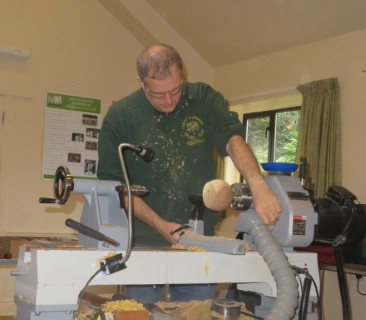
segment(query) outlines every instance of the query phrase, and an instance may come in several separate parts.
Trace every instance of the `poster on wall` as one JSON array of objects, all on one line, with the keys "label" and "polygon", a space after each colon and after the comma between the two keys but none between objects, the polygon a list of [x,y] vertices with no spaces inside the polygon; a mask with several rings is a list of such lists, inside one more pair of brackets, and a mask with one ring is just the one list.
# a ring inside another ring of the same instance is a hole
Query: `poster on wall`
[{"label": "poster on wall", "polygon": [[101,100],[85,97],[66,95],[58,93],[47,92],[47,103],[45,115],[44,143],[43,152],[42,178],[46,180],[50,179],[54,179],[56,169],[60,166],[66,166],[73,177],[84,178],[96,178],[96,172],[98,157],[98,139],[101,122]]}]

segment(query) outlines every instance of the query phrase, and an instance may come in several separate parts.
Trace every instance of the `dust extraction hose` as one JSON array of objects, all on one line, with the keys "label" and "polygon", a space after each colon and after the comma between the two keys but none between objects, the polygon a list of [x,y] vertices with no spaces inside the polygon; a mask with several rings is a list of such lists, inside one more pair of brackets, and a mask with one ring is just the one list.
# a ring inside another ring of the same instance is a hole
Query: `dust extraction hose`
[{"label": "dust extraction hose", "polygon": [[266,320],[291,319],[294,317],[298,303],[299,292],[298,291],[298,285],[295,274],[289,262],[287,257],[281,248],[274,239],[268,227],[262,223],[255,212],[249,209],[244,216],[246,220],[245,225],[248,229],[244,231],[250,235],[256,248],[267,264],[275,281],[277,289],[277,296],[274,304],[270,312],[265,318]]},{"label": "dust extraction hose", "polygon": [[[274,304],[271,310],[265,319],[272,320],[282,320],[291,319],[294,317],[298,303],[298,285],[295,274],[285,254],[282,249],[277,243],[273,237],[269,228],[262,223],[254,209],[249,209],[241,216],[242,221],[241,225],[243,229],[240,230],[250,235],[257,250],[267,264],[276,284],[277,290],[277,296]],[[209,182],[204,186],[203,193],[203,199],[206,207],[212,210],[217,211],[223,210],[229,207],[235,197],[233,190],[228,183],[222,180],[214,180]]]}]

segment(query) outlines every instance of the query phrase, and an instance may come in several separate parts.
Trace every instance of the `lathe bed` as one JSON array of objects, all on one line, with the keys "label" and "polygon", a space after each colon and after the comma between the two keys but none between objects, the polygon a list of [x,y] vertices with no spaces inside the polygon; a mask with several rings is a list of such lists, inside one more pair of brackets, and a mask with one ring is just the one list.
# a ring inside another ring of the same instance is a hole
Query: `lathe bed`
[{"label": "lathe bed", "polygon": [[[237,283],[240,290],[251,291],[263,294],[270,297],[275,297],[277,292],[274,280],[263,258],[255,251],[249,251],[242,255],[231,255],[213,252],[196,252],[181,250],[140,250],[133,250],[124,270],[108,275],[101,272],[91,281],[90,285],[168,284],[201,283]],[[17,313],[16,320],[45,319],[72,319],[72,312],[78,309],[78,295],[88,281],[99,268],[100,262],[110,253],[107,251],[89,250],[78,247],[61,249],[23,246],[20,249],[17,268],[13,274],[16,278],[15,299],[17,306]],[[319,287],[319,278],[317,258],[316,254],[304,252],[287,253],[290,264],[303,268],[307,268]],[[316,293],[312,287],[310,297],[316,297]]]}]

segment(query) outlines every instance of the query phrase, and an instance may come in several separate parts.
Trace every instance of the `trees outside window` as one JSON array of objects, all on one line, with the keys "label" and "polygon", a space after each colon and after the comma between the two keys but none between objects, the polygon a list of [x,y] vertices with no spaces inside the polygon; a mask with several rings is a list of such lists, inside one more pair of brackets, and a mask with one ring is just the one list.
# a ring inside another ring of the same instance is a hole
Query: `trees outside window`
[{"label": "trees outside window", "polygon": [[259,163],[270,162],[295,162],[296,150],[298,139],[298,128],[300,116],[300,106],[296,107],[259,112],[244,114],[243,119],[243,123],[246,128],[246,141],[251,147]]}]

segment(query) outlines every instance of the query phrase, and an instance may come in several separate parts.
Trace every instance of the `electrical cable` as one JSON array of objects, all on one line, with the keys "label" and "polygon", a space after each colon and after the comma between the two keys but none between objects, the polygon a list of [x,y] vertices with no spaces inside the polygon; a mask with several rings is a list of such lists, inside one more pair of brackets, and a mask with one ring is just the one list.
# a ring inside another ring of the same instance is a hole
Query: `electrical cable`
[{"label": "electrical cable", "polygon": [[78,298],[78,307],[76,311],[75,309],[75,313],[78,314],[80,311],[80,307],[81,305],[80,300],[82,300],[84,296],[85,291],[88,286],[91,282],[102,270],[102,268],[99,268],[89,279],[79,293]]},{"label": "electrical cable", "polygon": [[[84,295],[86,289],[95,277],[101,272],[105,270],[105,267],[114,262],[112,261],[105,263],[104,267],[99,268],[88,280],[85,284],[84,286],[79,293],[78,297],[78,301],[79,300],[83,299]],[[74,312],[78,313],[80,310],[80,301],[78,304],[78,309]]]},{"label": "electrical cable", "polygon": [[303,289],[302,291],[301,298],[299,304],[299,320],[306,320],[307,316],[307,312],[308,308],[310,291],[312,282],[310,278],[306,277],[305,276]]},{"label": "electrical cable", "polygon": [[[322,320],[322,308],[319,291],[316,283],[314,279],[309,272],[307,268],[301,268],[297,266],[291,265],[292,269],[294,270],[296,275],[299,280],[302,290],[301,289],[302,295],[301,299],[303,299],[304,294],[308,296],[307,300],[310,294],[310,284],[313,283],[315,290],[317,298],[318,304],[318,320]],[[307,283],[303,285],[302,286],[302,282],[299,276],[299,274],[304,274],[306,279],[303,281]],[[302,311],[299,314],[299,319],[306,319],[306,313],[305,313],[305,317],[302,316],[304,316],[304,312]],[[305,310],[303,306],[302,310]]]},{"label": "electrical cable", "polygon": [[342,308],[343,320],[347,320],[351,319],[351,316],[350,303],[345,273],[343,264],[342,253],[341,247],[337,245],[334,245],[333,249],[336,261],[336,265],[338,280],[342,304]]},{"label": "electrical cable", "polygon": [[298,273],[296,273],[296,277],[298,281],[300,288],[301,293],[303,290],[303,283],[301,278]]},{"label": "electrical cable", "polygon": [[312,281],[315,289],[318,302],[317,308],[318,312],[318,320],[322,320],[323,311],[322,310],[322,303],[320,297],[319,291],[316,283],[314,279],[309,272],[307,275]]},{"label": "electrical cable", "polygon": [[299,280],[299,281],[301,285],[301,295],[299,303],[298,312],[298,319],[301,320],[305,320],[306,318],[308,306],[311,284],[311,279],[306,276],[308,272],[306,268],[302,268],[292,265],[291,267],[295,272],[296,278],[300,279],[299,274],[304,274],[305,276],[304,282],[303,285],[301,280]]},{"label": "electrical cable", "polygon": [[365,296],[366,296],[366,293],[362,293],[359,288],[360,280],[362,276],[358,277],[360,276],[356,275],[357,279],[357,291],[360,295]]},{"label": "electrical cable", "polygon": [[102,270],[102,268],[101,268],[97,270],[89,279],[84,286],[80,292],[78,297],[79,299],[83,298],[84,293],[86,289],[91,282]]}]

